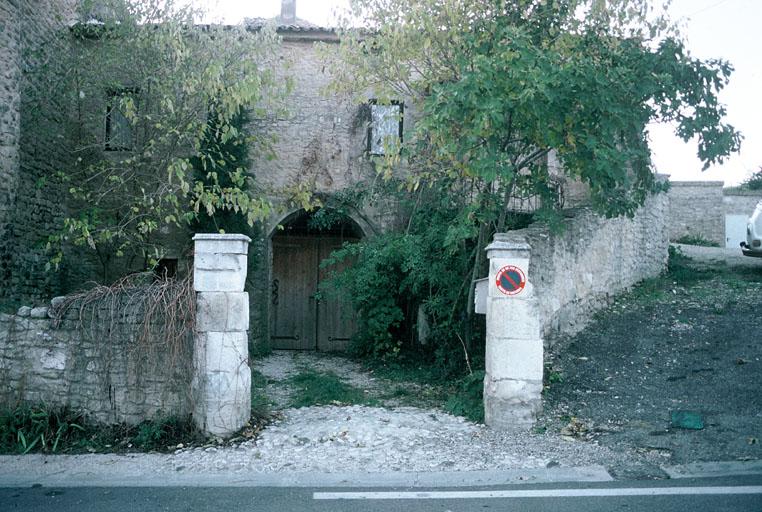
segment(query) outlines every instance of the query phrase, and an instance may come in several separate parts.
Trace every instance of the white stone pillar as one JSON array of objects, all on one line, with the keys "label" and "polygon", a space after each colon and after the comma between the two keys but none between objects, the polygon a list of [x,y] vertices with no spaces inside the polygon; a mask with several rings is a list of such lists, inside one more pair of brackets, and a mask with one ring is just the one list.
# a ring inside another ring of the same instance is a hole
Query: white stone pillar
[{"label": "white stone pillar", "polygon": [[486,250],[490,263],[489,276],[487,284],[485,376],[484,391],[485,423],[495,428],[508,430],[525,429],[530,427],[541,408],[541,399],[543,372],[543,342],[541,334],[538,308],[528,270],[531,249],[523,236],[510,233],[498,233]]},{"label": "white stone pillar", "polygon": [[209,434],[222,437],[230,435],[243,427],[250,417],[251,401],[250,383],[251,377],[248,360],[249,296],[243,291],[247,270],[247,255],[250,238],[239,234],[195,234],[194,239],[194,287],[197,297],[192,386],[194,404],[193,414],[196,425],[203,431]]}]

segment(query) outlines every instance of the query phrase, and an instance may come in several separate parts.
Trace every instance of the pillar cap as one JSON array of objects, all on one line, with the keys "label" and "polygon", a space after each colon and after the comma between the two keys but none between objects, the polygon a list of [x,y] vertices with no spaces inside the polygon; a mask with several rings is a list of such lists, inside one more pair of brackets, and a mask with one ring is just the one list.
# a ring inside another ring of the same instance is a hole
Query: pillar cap
[{"label": "pillar cap", "polygon": [[485,248],[486,251],[499,250],[528,251],[531,251],[531,246],[527,243],[525,235],[513,232],[508,232],[506,233],[496,233],[493,238],[493,242]]},{"label": "pillar cap", "polygon": [[232,234],[210,233],[198,233],[193,236],[193,241],[203,240],[206,241],[244,241],[247,243],[251,243],[251,238],[245,235],[241,234]]}]

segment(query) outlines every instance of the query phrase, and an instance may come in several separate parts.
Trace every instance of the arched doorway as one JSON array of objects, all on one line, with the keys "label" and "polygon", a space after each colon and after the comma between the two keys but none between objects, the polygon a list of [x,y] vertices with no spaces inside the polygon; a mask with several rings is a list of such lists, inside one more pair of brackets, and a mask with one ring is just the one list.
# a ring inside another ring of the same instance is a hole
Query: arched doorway
[{"label": "arched doorway", "polygon": [[[320,262],[345,243],[356,241],[363,237],[363,232],[359,225],[348,217],[329,210],[318,210],[311,213],[301,210],[292,214],[280,223],[283,229],[276,229],[272,237],[271,307],[270,342],[273,349],[336,351],[344,350],[356,328],[355,315],[348,300],[336,298],[316,299],[316,293],[321,282],[327,279],[329,271],[320,268]],[[332,268],[341,272],[341,266]]]}]

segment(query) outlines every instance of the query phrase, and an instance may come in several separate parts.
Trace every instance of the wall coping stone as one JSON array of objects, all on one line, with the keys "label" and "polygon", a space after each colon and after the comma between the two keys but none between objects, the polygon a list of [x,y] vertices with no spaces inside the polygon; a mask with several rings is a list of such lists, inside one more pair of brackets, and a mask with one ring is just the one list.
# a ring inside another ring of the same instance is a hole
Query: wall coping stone
[{"label": "wall coping stone", "polygon": [[245,235],[241,234],[231,234],[209,233],[198,233],[193,236],[193,241],[202,240],[208,240],[235,241],[240,240],[245,241],[250,244],[251,238]]},{"label": "wall coping stone", "polygon": [[251,240],[248,236],[241,234],[208,234],[202,233],[194,235],[193,239],[194,243],[194,252],[197,254],[208,254],[219,255],[223,254],[234,255],[247,255],[249,245]]},{"label": "wall coping stone", "polygon": [[723,190],[723,195],[728,196],[732,196],[757,197],[762,199],[762,190],[749,190],[734,188],[727,188]]},{"label": "wall coping stone", "polygon": [[18,310],[16,314],[17,316],[22,317],[26,317],[30,316],[32,309],[31,307],[27,306],[23,306],[18,309]]},{"label": "wall coping stone", "polygon": [[674,187],[720,187],[724,186],[724,181],[670,181],[670,185]]},{"label": "wall coping stone", "polygon": [[527,242],[524,235],[513,232],[509,232],[505,233],[496,233],[493,238],[493,242],[488,245],[485,249],[485,251],[501,250],[507,250],[530,251],[531,247]]}]

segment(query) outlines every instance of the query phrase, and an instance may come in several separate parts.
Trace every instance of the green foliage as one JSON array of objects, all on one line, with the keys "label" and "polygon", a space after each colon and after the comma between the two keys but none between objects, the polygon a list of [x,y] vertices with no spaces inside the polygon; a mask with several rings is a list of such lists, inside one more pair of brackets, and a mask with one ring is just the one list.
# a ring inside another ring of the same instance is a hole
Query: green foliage
[{"label": "green foliage", "polygon": [[197,217],[191,225],[194,232],[248,233],[255,218],[247,219],[239,203],[239,196],[246,196],[253,187],[253,177],[246,175],[249,166],[248,139],[245,133],[249,115],[242,108],[232,116],[228,124],[221,122],[215,108],[211,108],[208,116],[207,125],[197,154],[189,160],[193,169],[195,182],[206,198],[204,210],[199,210]]},{"label": "green foliage", "polygon": [[[733,67],[720,60],[701,61],[688,56],[683,44],[664,16],[654,13],[646,0],[620,0],[606,3],[593,0],[472,0],[467,2],[424,0],[354,0],[342,43],[335,88],[371,89],[379,99],[406,98],[423,114],[397,151],[386,156],[384,176],[390,176],[392,168],[403,162],[409,170],[408,186],[411,191],[441,178],[476,179],[481,190],[503,201],[521,191],[543,197],[542,209],[555,210],[560,206],[545,158],[554,149],[567,176],[588,183],[596,210],[607,215],[632,214],[649,193],[660,188],[653,178],[646,132],[647,123],[658,121],[674,122],[683,140],[698,139],[698,157],[707,165],[718,163],[740,146],[740,135],[722,120],[726,112],[716,95],[725,86]],[[351,28],[359,22],[371,31],[359,33]]]},{"label": "green foliage", "polygon": [[56,410],[52,410],[44,406],[27,406],[22,405],[0,411],[0,452],[4,453],[57,452],[60,446],[66,445],[81,439],[85,431],[83,417],[65,408]]},{"label": "green foliage", "polygon": [[363,391],[345,383],[335,373],[329,372],[304,371],[288,379],[288,382],[297,389],[296,395],[292,398],[291,407],[304,407],[316,405],[348,405],[361,404],[374,405],[373,401],[368,399]]},{"label": "green foliage", "polygon": [[175,449],[178,443],[189,444],[204,442],[205,438],[195,427],[190,417],[183,418],[160,416],[134,426],[122,425],[104,426],[89,422],[85,416],[68,408],[51,408],[44,405],[31,406],[19,405],[15,407],[0,409],[0,453],[64,453],[105,452],[131,449],[145,451],[165,451]]},{"label": "green foliage", "polygon": [[[531,198],[536,209],[533,218],[558,227],[564,179],[580,180],[589,186],[593,208],[604,215],[632,215],[650,193],[663,189],[652,173],[646,126],[653,121],[673,121],[681,138],[697,140],[699,156],[707,165],[719,162],[739,147],[740,135],[722,120],[726,112],[716,99],[733,69],[725,61],[692,59],[667,19],[652,11],[646,0],[565,0],[550,2],[535,0],[354,0],[345,23],[337,58],[330,63],[334,71],[333,91],[354,93],[370,91],[381,102],[405,100],[407,112],[416,112],[415,124],[407,123],[404,140],[373,162],[384,183],[367,192],[371,203],[373,193],[391,195],[408,222],[404,233],[382,235],[335,253],[326,265],[342,259],[353,259],[354,267],[334,281],[354,302],[361,322],[355,346],[361,353],[388,361],[409,355],[440,367],[444,374],[463,375],[464,349],[480,359],[480,320],[473,315],[472,282],[486,274],[484,248],[494,233],[522,227],[527,219],[512,214],[507,205]],[[432,331],[428,345],[415,345],[415,323],[420,306],[428,316]],[[548,162],[552,151],[561,163],[561,170],[552,169]]]},{"label": "green foliage", "polygon": [[638,300],[650,301],[662,299],[666,293],[671,293],[675,286],[689,286],[703,280],[707,280],[726,270],[722,268],[715,268],[711,271],[697,266],[694,261],[683,253],[679,247],[670,244],[667,268],[663,274],[657,277],[643,280],[634,287],[632,294]]},{"label": "green foliage", "polygon": [[483,392],[485,371],[477,371],[459,381],[456,392],[450,396],[445,405],[445,410],[452,414],[465,417],[472,421],[482,423],[484,419]]},{"label": "green foliage", "polygon": [[753,173],[742,183],[742,187],[746,188],[750,190],[762,190],[762,166],[760,169]]},{"label": "green foliage", "polygon": [[706,269],[697,268],[692,259],[684,254],[678,247],[670,246],[668,264],[666,276],[668,279],[666,284],[688,285],[698,281],[708,279],[712,277],[713,272]]},{"label": "green foliage", "polygon": [[203,441],[205,437],[198,431],[190,417],[158,416],[154,419],[144,421],[132,429],[131,442],[134,448],[144,451],[162,451],[174,449],[179,443],[188,444]]},{"label": "green foliage", "polygon": [[710,241],[706,239],[700,235],[694,235],[686,234],[676,240],[676,242],[681,244],[702,246],[709,247],[719,247],[719,244],[716,242]]},{"label": "green foliage", "polygon": [[[39,60],[46,64],[35,71],[46,86],[26,96],[30,111],[55,112],[67,128],[56,136],[71,150],[72,160],[59,164],[50,182],[68,190],[71,215],[65,218],[62,230],[49,238],[53,267],[60,262],[68,243],[92,248],[104,262],[116,257],[149,266],[162,256],[161,232],[184,229],[198,220],[202,225],[221,212],[220,229],[231,223],[249,225],[269,214],[271,205],[247,180],[245,150],[264,156],[272,156],[271,137],[244,124],[246,112],[258,119],[283,113],[283,99],[290,87],[287,81],[276,78],[278,36],[271,27],[252,33],[243,26],[221,27],[193,25],[201,14],[194,8],[163,0],[110,0],[82,6],[82,20],[94,16],[100,23],[75,26],[65,37],[68,45],[50,45],[50,54]],[[104,145],[104,115],[108,115],[117,143]]]},{"label": "green foliage", "polygon": [[271,402],[266,393],[266,388],[268,381],[266,377],[255,369],[251,369],[251,415],[253,420],[257,423],[266,421],[272,417]]}]

